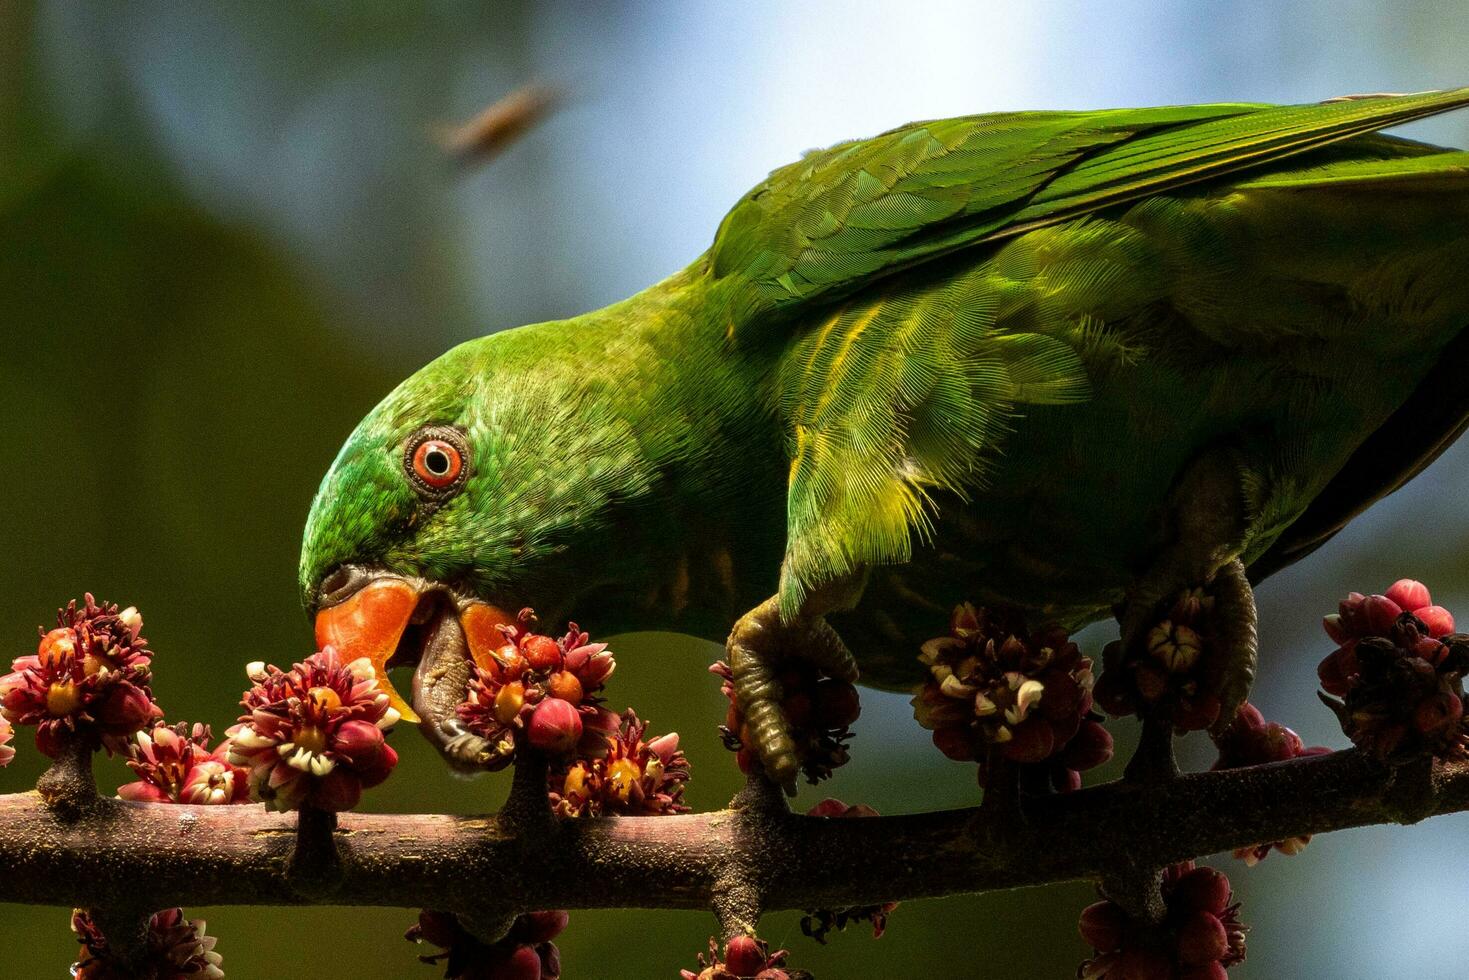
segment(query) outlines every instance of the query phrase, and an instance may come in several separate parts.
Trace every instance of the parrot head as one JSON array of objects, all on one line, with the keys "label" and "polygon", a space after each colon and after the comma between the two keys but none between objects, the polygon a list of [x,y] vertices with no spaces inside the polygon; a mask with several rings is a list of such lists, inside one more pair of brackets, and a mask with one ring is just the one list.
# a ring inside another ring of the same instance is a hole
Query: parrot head
[{"label": "parrot head", "polygon": [[[347,659],[369,658],[398,711],[442,751],[461,732],[455,714],[476,664],[487,667],[506,640],[499,626],[516,622],[516,611],[537,598],[541,612],[559,613],[557,602],[573,602],[566,567],[577,562],[576,542],[601,523],[610,498],[638,481],[628,469],[630,435],[571,358],[546,359],[533,327],[483,337],[451,350],[402,383],[356,427],[323,480],[308,517],[298,574],[303,603],[314,619],[317,647],[332,645]],[[409,700],[392,687],[387,669],[417,664]]]}]

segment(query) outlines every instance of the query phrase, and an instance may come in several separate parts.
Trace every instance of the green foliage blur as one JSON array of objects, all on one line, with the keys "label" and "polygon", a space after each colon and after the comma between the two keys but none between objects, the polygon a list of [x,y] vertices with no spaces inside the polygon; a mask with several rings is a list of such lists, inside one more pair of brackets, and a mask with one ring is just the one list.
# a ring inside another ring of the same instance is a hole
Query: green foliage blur
[{"label": "green foliage blur", "polygon": [[[935,4],[918,20],[907,5],[855,5],[846,18],[774,4],[649,6],[302,4],[269,9],[151,2],[120,6],[57,2],[0,4],[0,571],[0,636],[12,656],[31,652],[35,627],[82,590],[142,608],[156,650],[156,690],[171,719],[231,724],[250,659],[289,664],[313,647],[293,583],[301,525],[317,482],[353,424],[402,377],[462,338],[607,303],[677,268],[705,246],[721,213],[749,184],[809,146],[923,117],[993,109],[1249,99],[1299,101],[1351,92],[1465,85],[1469,11],[1440,3],[1129,3]],[[1462,873],[1463,815],[1411,828],[1341,833],[1250,871],[1222,857],[1255,928],[1241,978],[1451,977],[1469,954]],[[1439,601],[1469,618],[1467,448],[1463,446],[1308,562],[1261,589],[1265,660],[1256,703],[1313,742],[1344,743],[1313,697],[1315,662],[1328,648],[1315,623],[1348,589],[1378,590],[1403,573],[1427,579]],[[800,935],[798,912],[769,916],[761,933],[821,977],[1069,977],[1084,953],[1073,923],[1093,891],[1083,884],[903,905],[878,943],[856,927],[821,947]],[[400,938],[412,910],[203,908],[231,977],[436,977]],[[620,637],[612,706],[636,705],[657,731],[679,730],[695,770],[689,800],[699,809],[720,807],[739,780],[715,733],[723,702],[705,668],[719,649],[685,638],[646,634]],[[829,794],[891,812],[964,805],[976,797],[972,768],[944,761],[912,722],[904,697],[867,693],[851,765],[821,791],[803,789],[802,807]],[[567,977],[672,977],[700,951],[714,924],[708,915],[626,910],[576,913],[561,945]],[[570,85],[571,107],[486,170],[456,172],[430,136],[531,77]],[[453,779],[412,729],[394,735],[403,763],[363,809],[473,813],[497,807],[509,778]],[[0,974],[20,978],[60,976],[73,954],[65,910],[6,905]],[[24,730],[0,791],[28,790],[43,765]],[[1416,135],[1469,144],[1469,121],[1454,117]],[[116,759],[99,765],[104,790],[126,779]],[[1210,752],[1195,738],[1187,761],[1207,767]],[[1133,730],[1115,725],[1125,753]]]}]

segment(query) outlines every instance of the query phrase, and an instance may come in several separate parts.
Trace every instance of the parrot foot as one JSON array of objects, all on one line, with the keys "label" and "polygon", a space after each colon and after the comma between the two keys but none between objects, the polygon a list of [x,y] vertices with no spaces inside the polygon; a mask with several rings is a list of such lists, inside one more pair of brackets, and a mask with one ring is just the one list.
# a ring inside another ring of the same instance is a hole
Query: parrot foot
[{"label": "parrot foot", "polygon": [[[1217,739],[1232,724],[1239,706],[1250,696],[1258,657],[1257,616],[1253,593],[1242,561],[1233,557],[1206,578],[1192,580],[1201,584],[1189,586],[1187,578],[1172,578],[1172,587],[1163,584],[1168,578],[1150,575],[1135,586],[1120,618],[1123,648],[1139,658],[1147,655],[1151,631],[1164,619],[1177,615],[1185,600],[1195,602],[1212,600],[1212,610],[1207,614],[1205,636],[1207,659],[1202,662],[1198,675],[1201,688],[1219,699],[1218,718],[1209,725],[1210,734]],[[1173,605],[1174,612],[1159,612],[1166,605]]]},{"label": "parrot foot", "polygon": [[1171,517],[1173,542],[1131,587],[1119,618],[1123,648],[1130,656],[1146,656],[1151,631],[1165,618],[1202,630],[1208,655],[1198,668],[1198,683],[1203,692],[1218,698],[1219,712],[1208,728],[1216,739],[1233,721],[1239,705],[1248,697],[1253,681],[1258,650],[1255,602],[1243,562],[1239,558],[1247,526],[1241,487],[1242,474],[1250,471],[1247,460],[1234,450],[1223,448],[1204,453],[1187,468],[1174,490]]},{"label": "parrot foot", "polygon": [[782,620],[777,599],[772,597],[738,619],[726,643],[737,709],[743,715],[758,762],[771,781],[793,796],[801,762],[790,726],[780,705],[785,692],[776,667],[780,660],[789,656],[807,660],[828,676],[854,684],[859,672],[854,658],[836,632],[822,617],[800,616],[790,623]]}]

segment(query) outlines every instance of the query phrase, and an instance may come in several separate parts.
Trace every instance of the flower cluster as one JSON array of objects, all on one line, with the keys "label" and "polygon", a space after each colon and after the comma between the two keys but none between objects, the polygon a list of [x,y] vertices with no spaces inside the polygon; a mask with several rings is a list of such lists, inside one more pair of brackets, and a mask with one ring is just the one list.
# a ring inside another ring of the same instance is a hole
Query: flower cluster
[{"label": "flower cluster", "polygon": [[[888,902],[882,904],[830,909],[807,910],[800,923],[803,934],[824,945],[831,930],[844,931],[848,924],[864,921],[871,922],[874,939],[881,938],[886,928],[888,917],[900,903]],[[865,804],[848,805],[837,799],[827,798],[808,811],[808,816],[833,818],[869,817],[878,816],[878,811]]]},{"label": "flower cluster", "polygon": [[570,622],[567,634],[557,639],[531,631],[535,618],[531,609],[521,610],[516,626],[500,626],[507,642],[491,654],[494,663],[478,667],[468,687],[467,700],[458,706],[458,715],[468,730],[485,739],[492,746],[485,768],[497,771],[512,762],[519,739],[554,757],[600,755],[608,733],[619,725],[619,717],[601,707],[597,695],[616,665],[605,643],[589,643],[589,635]]},{"label": "flower cluster", "polygon": [[1209,664],[1215,598],[1202,588],[1186,589],[1147,634],[1142,649],[1125,649],[1119,640],[1108,644],[1103,653],[1104,672],[1094,691],[1099,705],[1113,717],[1145,711],[1168,719],[1179,733],[1209,728],[1220,716],[1222,701],[1204,676]]},{"label": "flower cluster", "polygon": [[1060,790],[1080,786],[1079,772],[1099,765],[1111,756],[1112,740],[1092,711],[1092,664],[1062,630],[1030,632],[1019,614],[977,607],[965,602],[952,612],[949,635],[926,641],[919,659],[929,668],[930,679],[912,700],[918,724],[932,731],[934,744],[952,760],[979,762],[982,785],[998,758],[1034,767],[1041,783],[1051,782]]},{"label": "flower cluster", "polygon": [[72,965],[70,975],[78,980],[123,980],[144,975],[162,980],[222,980],[221,955],[214,951],[216,939],[205,934],[206,923],[203,919],[186,920],[182,909],[173,908],[155,913],[149,920],[145,973],[138,972],[128,964],[121,963],[112,954],[105,936],[87,911],[79,909],[73,912],[71,925],[80,945],[78,961]]},{"label": "flower cluster", "polygon": [[[854,685],[844,680],[823,675],[816,665],[802,658],[789,657],[777,666],[777,673],[783,694],[780,706],[796,748],[801,770],[812,785],[819,783],[848,761],[849,756],[846,744],[852,736],[850,727],[860,716],[860,698]],[[729,701],[725,723],[719,728],[725,747],[736,753],[736,761],[741,772],[748,774],[758,769],[756,750],[742,713],[737,706],[732,667],[720,660],[708,669],[721,680],[721,691]]]},{"label": "flower cluster", "polygon": [[1420,655],[1431,660],[1438,648],[1430,641],[1453,634],[1455,624],[1451,612],[1432,603],[1430,591],[1421,583],[1407,578],[1396,582],[1383,594],[1365,595],[1353,592],[1339,604],[1338,613],[1323,617],[1323,626],[1338,648],[1319,663],[1318,674],[1323,690],[1339,697],[1346,696],[1359,669],[1356,654],[1358,643],[1365,638],[1394,639],[1397,633],[1400,637],[1399,622],[1405,613],[1412,615],[1423,648]]},{"label": "flower cluster", "polygon": [[1227,969],[1245,958],[1245,927],[1240,924],[1228,877],[1209,867],[1197,867],[1190,861],[1165,868],[1161,886],[1168,913],[1160,926],[1135,920],[1120,906],[1106,899],[1084,909],[1078,926],[1082,937],[1098,954],[1081,965],[1076,976],[1082,980],[1223,980]]},{"label": "flower cluster", "polygon": [[127,765],[141,779],[119,787],[117,794],[122,799],[144,802],[198,804],[228,804],[249,802],[248,774],[243,768],[228,761],[229,744],[227,740],[210,750],[211,731],[208,725],[180,723],[171,726],[160,722],[149,731],[136,733],[127,751]]},{"label": "flower cluster", "polygon": [[686,812],[690,809],[683,801],[684,786],[690,777],[689,763],[679,747],[678,733],[670,733],[648,741],[644,740],[647,724],[641,721],[631,708],[621,714],[619,728],[610,735],[599,756],[578,759],[563,771],[553,771],[549,777],[550,800],[556,812],[567,817],[622,815],[659,815]]},{"label": "flower cluster", "polygon": [[547,911],[524,914],[517,917],[505,937],[494,943],[484,943],[468,932],[452,913],[424,909],[420,914],[418,922],[407,931],[405,938],[418,944],[427,943],[440,948],[438,952],[418,957],[423,963],[444,964],[444,980],[557,980],[561,974],[559,952],[553,941],[565,928],[569,917],[565,911]]},{"label": "flower cluster", "polygon": [[0,715],[0,767],[8,766],[13,759],[16,753],[15,747],[9,743],[13,740],[14,731],[10,722]]},{"label": "flower cluster", "polygon": [[37,653],[14,660],[11,673],[0,678],[0,711],[10,723],[36,726],[36,745],[45,755],[57,756],[62,742],[76,735],[103,744],[109,752],[124,749],[128,737],[162,715],[151,693],[151,651],[141,634],[142,618],[134,606],[120,611],[115,604],[98,604],[89,592],[80,608],[74,600],[58,612],[56,628],[42,634]]},{"label": "flower cluster", "polygon": [[750,936],[737,936],[728,940],[721,958],[718,942],[710,938],[708,955],[700,953],[698,960],[701,969],[697,972],[686,970],[680,971],[682,980],[784,980],[801,980],[810,976],[802,971],[790,971],[783,967],[789,951],[783,950],[771,953],[766,942]]},{"label": "flower cluster", "polygon": [[[1277,723],[1267,721],[1253,704],[1243,702],[1232,725],[1217,741],[1219,756],[1212,768],[1217,771],[1284,761],[1299,757],[1329,754],[1331,750],[1322,746],[1307,747],[1293,730]],[[1300,853],[1310,841],[1311,835],[1303,835],[1234,850],[1234,856],[1252,867],[1274,850],[1290,856]]]},{"label": "flower cluster", "polygon": [[363,658],[344,665],[334,648],[329,646],[286,671],[256,662],[246,668],[253,685],[240,702],[245,710],[237,724],[228,731],[227,763],[248,769],[250,795],[273,810],[291,810],[306,805],[322,810],[339,811],[355,807],[363,790],[383,782],[397,763],[397,753],[384,741],[384,734],[400,717],[380,685],[371,662]]},{"label": "flower cluster", "polygon": [[1333,696],[1322,698],[1336,713],[1344,731],[1357,746],[1383,759],[1407,759],[1427,752],[1446,759],[1469,756],[1469,733],[1465,729],[1463,676],[1469,671],[1469,635],[1453,633],[1453,617],[1441,607],[1433,605],[1427,587],[1406,578],[1394,584],[1386,594],[1365,596],[1354,592],[1341,603],[1338,614],[1324,618],[1325,631],[1340,646],[1317,667],[1323,688]]}]

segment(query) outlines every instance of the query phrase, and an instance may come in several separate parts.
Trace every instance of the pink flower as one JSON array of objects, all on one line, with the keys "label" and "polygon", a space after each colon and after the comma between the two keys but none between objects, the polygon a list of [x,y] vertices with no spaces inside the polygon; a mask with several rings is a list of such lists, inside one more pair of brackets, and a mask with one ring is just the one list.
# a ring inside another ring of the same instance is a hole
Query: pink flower
[{"label": "pink flower", "polygon": [[1082,964],[1077,976],[1083,980],[1191,980],[1223,976],[1226,970],[1245,958],[1245,927],[1241,925],[1227,877],[1212,868],[1196,867],[1192,861],[1165,868],[1161,888],[1168,913],[1159,925],[1133,920],[1121,907],[1106,899],[1084,909],[1078,922],[1081,936],[1098,954]]},{"label": "pink flower", "polygon": [[[1070,788],[1078,766],[1089,769],[1111,757],[1111,740],[1092,711],[1092,664],[1064,632],[1053,629],[1031,633],[1018,613],[979,608],[967,603],[954,609],[948,635],[924,643],[919,659],[929,669],[930,679],[912,701],[919,724],[932,731],[935,745],[951,759],[978,762],[980,783],[985,783],[994,764],[1002,759],[1032,767],[1040,783],[1054,782],[1059,789]],[[1079,735],[1085,744],[1071,745]]]},{"label": "pink flower", "polygon": [[1325,630],[1340,646],[1317,666],[1322,686],[1333,697],[1321,696],[1337,715],[1344,732],[1357,746],[1383,759],[1403,760],[1424,754],[1457,759],[1469,757],[1469,734],[1464,721],[1464,676],[1469,670],[1469,636],[1453,633],[1453,615],[1433,604],[1427,587],[1406,578],[1396,583],[1383,595],[1350,594],[1324,622]]},{"label": "pink flower", "polygon": [[477,667],[468,687],[466,701],[458,706],[458,715],[468,730],[489,741],[491,748],[484,765],[490,771],[505,768],[512,760],[523,736],[538,750],[559,758],[571,755],[597,756],[605,752],[607,734],[618,726],[617,716],[603,708],[598,694],[616,665],[605,643],[589,643],[589,636],[574,623],[560,640],[530,631],[535,619],[531,609],[523,609],[515,626],[500,626],[507,643],[492,654],[493,664]]},{"label": "pink flower", "polygon": [[103,745],[109,752],[125,750],[129,737],[163,715],[151,693],[151,652],[140,633],[142,618],[133,607],[121,611],[113,604],[97,604],[89,592],[81,609],[74,600],[57,613],[58,627],[42,635],[36,654],[15,659],[11,673],[0,678],[0,712],[9,723],[36,726],[36,744],[43,753],[55,757],[63,741],[78,737]]},{"label": "pink flower", "polygon": [[565,911],[548,911],[528,913],[517,917],[506,936],[494,943],[484,943],[467,931],[452,913],[426,910],[420,913],[418,922],[406,932],[405,938],[412,942],[440,947],[438,952],[418,957],[423,963],[444,965],[444,980],[558,980],[560,973],[559,951],[552,940],[564,930],[569,917]]},{"label": "pink flower", "polygon": [[710,939],[707,954],[698,955],[699,971],[681,970],[681,977],[685,980],[745,980],[752,977],[761,980],[790,980],[790,975],[783,967],[789,951],[781,950],[771,953],[766,942],[751,936],[735,936],[728,941],[721,957],[720,948],[716,940]]},{"label": "pink flower", "polygon": [[563,772],[554,772],[549,776],[550,801],[557,812],[567,817],[598,816],[614,814],[647,816],[686,812],[690,809],[683,801],[684,785],[689,777],[689,763],[678,747],[680,737],[674,732],[645,742],[646,723],[640,721],[632,708],[621,714],[618,728],[607,741],[605,751],[597,757],[579,759]]},{"label": "pink flower", "polygon": [[383,733],[399,720],[366,657],[344,665],[334,648],[329,646],[286,671],[256,663],[246,668],[253,685],[241,702],[246,711],[231,730],[225,762],[247,768],[251,795],[272,810],[293,810],[305,805],[334,812],[353,808],[364,790],[385,781],[397,761],[397,753],[383,741]]},{"label": "pink flower", "polygon": [[1096,702],[1110,715],[1116,717],[1142,712],[1166,718],[1179,733],[1208,728],[1216,722],[1223,707],[1214,685],[1208,682],[1215,598],[1202,588],[1190,588],[1177,597],[1148,632],[1141,650],[1125,649],[1119,640],[1108,644],[1103,650],[1104,671],[1095,688]]},{"label": "pink flower", "polygon": [[128,750],[127,764],[141,779],[118,788],[117,795],[122,799],[145,802],[200,804],[228,804],[249,802],[247,770],[227,762],[228,744],[222,743],[212,751],[207,747],[212,733],[207,725],[182,723],[172,726],[160,723],[149,732],[137,732]]},{"label": "pink flower", "polygon": [[[155,913],[149,920],[146,963],[147,975],[162,980],[223,980],[220,954],[214,951],[217,940],[205,933],[206,923],[203,919],[185,920],[182,909],[174,908]],[[106,939],[87,911],[78,909],[73,912],[72,927],[80,944],[78,960],[72,967],[71,975],[79,980],[125,980],[142,975],[113,957]]]},{"label": "pink flower", "polygon": [[1328,693],[1341,697],[1346,695],[1357,666],[1355,651],[1358,642],[1365,637],[1391,638],[1405,613],[1416,621],[1417,641],[1421,648],[1416,654],[1430,660],[1436,647],[1433,641],[1454,632],[1454,618],[1444,607],[1433,605],[1429,591],[1421,582],[1401,578],[1382,595],[1365,595],[1354,592],[1341,602],[1337,613],[1323,617],[1323,628],[1339,648],[1319,664],[1318,673],[1322,686]]}]

